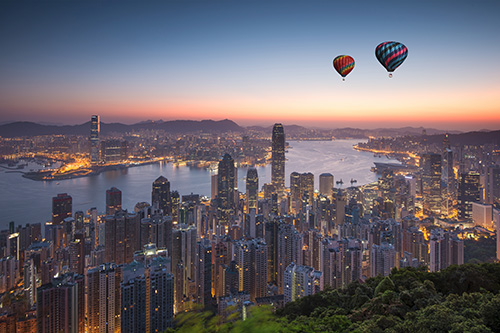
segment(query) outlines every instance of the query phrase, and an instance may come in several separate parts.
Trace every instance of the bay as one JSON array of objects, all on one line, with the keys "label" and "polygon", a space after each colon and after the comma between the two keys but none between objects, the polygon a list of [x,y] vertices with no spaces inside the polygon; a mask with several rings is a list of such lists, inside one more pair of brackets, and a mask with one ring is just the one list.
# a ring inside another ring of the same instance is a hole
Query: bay
[{"label": "bay", "polygon": [[[7,173],[3,168],[0,172],[0,229],[7,229],[9,221],[14,221],[16,225],[30,223],[44,223],[51,219],[52,198],[59,193],[67,193],[73,197],[73,211],[85,211],[95,206],[100,213],[105,211],[105,191],[114,186],[122,191],[122,205],[124,209],[132,210],[137,202],[151,202],[152,182],[162,174],[171,182],[171,190],[177,190],[182,196],[193,193],[207,196],[211,196],[211,176],[215,172],[208,170],[185,166],[176,167],[171,163],[163,163],[135,167],[119,170],[104,172],[99,175],[58,181],[35,181],[22,177],[20,173]],[[375,157],[372,153],[357,151],[351,147],[360,140],[338,140],[334,141],[289,141],[285,171],[286,179],[285,184],[289,187],[289,176],[291,172],[312,172],[315,178],[315,189],[319,189],[319,174],[324,173],[332,173],[336,181],[342,179],[345,187],[350,186],[350,179],[358,180],[354,185],[363,185],[377,180],[376,174],[370,171],[375,161],[398,162],[384,157]],[[260,186],[271,181],[271,165],[257,168]],[[245,192],[245,179],[247,168],[238,168],[238,187],[240,191]]]}]

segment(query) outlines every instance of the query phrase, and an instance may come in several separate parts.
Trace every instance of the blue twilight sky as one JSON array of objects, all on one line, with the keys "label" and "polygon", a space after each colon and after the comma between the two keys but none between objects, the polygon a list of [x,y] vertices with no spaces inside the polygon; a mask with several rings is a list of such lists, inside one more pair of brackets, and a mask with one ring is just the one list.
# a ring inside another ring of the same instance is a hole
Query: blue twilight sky
[{"label": "blue twilight sky", "polygon": [[[0,121],[29,120],[56,123],[81,123],[89,120],[91,114],[100,114],[102,121],[131,123],[148,119],[231,119],[243,125],[279,122],[332,127],[349,126],[369,127],[410,125],[465,129],[498,128],[500,124],[500,1],[158,1],[4,1],[0,1]],[[404,43],[408,48],[408,57],[390,80],[374,55],[374,49],[380,42],[393,40]],[[355,67],[344,83],[332,67],[332,59],[339,54],[350,54],[356,61]]]}]

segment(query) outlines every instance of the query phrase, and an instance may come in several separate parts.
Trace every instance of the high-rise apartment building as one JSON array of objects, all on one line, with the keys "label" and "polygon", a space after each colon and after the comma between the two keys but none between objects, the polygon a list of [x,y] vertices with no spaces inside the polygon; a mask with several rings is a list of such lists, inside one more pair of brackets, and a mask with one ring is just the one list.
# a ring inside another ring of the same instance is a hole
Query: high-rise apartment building
[{"label": "high-rise apartment building", "polygon": [[91,147],[90,154],[90,159],[92,164],[96,164],[99,162],[100,158],[100,144],[99,140],[100,130],[100,117],[97,115],[93,115],[91,118],[90,142]]},{"label": "high-rise apartment building", "polygon": [[122,208],[122,193],[117,187],[113,187],[107,190],[106,191],[106,215],[114,215],[118,210],[119,212]]},{"label": "high-rise apartment building", "polygon": [[66,274],[54,279],[49,283],[37,288],[37,318],[38,328],[37,332],[45,333],[58,332],[83,332],[84,328],[84,277],[79,275]]},{"label": "high-rise apartment building", "polygon": [[278,123],[274,125],[272,135],[272,170],[271,174],[272,184],[275,190],[280,196],[283,192],[285,184],[285,138],[284,129],[282,124]]},{"label": "high-rise apartment building", "polygon": [[141,263],[135,261],[123,268],[123,281],[121,285],[121,332],[162,332],[173,325],[174,290],[174,278],[172,274],[168,273],[168,269],[164,265],[162,259],[159,257],[152,260],[148,266],[145,266]]},{"label": "high-rise apartment building", "polygon": [[263,239],[256,239],[244,241],[237,241],[234,245],[234,259],[238,271],[239,291],[245,291],[249,293],[252,300],[259,297],[263,297],[266,295],[267,279],[267,246]]},{"label": "high-rise apartment building", "polygon": [[111,263],[107,263],[91,269],[87,273],[87,332],[92,333],[109,333],[120,332],[121,300],[121,293],[120,286],[122,273],[121,268]]},{"label": "high-rise apartment building", "polygon": [[379,275],[388,276],[395,265],[396,253],[395,249],[393,245],[382,241],[382,245],[373,244],[371,250],[370,259],[371,277],[375,277]]},{"label": "high-rise apartment building", "polygon": [[197,243],[197,250],[196,269],[196,273],[197,303],[206,307],[210,306],[212,298],[212,247],[210,241],[205,238]]},{"label": "high-rise apartment building", "polygon": [[314,268],[306,266],[298,265],[292,262],[291,264],[286,267],[284,274],[284,301],[285,303],[297,300],[302,297],[309,296],[321,291],[321,281],[322,273],[318,271],[314,270]]},{"label": "high-rise apartment building", "polygon": [[107,216],[105,219],[105,258],[106,262],[118,264],[125,264],[131,262],[135,251],[141,250],[140,243],[140,216],[135,213],[131,213],[122,210],[117,212],[113,215]]}]

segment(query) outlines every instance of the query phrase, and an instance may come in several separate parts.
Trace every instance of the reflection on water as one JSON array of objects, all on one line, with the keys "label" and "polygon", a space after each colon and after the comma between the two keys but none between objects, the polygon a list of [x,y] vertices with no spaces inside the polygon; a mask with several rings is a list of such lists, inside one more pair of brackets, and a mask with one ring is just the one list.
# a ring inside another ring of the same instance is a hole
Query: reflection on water
[{"label": "reflection on water", "polygon": [[[9,221],[14,221],[18,224],[44,222],[51,219],[51,198],[59,193],[69,193],[73,198],[73,211],[86,210],[94,206],[102,213],[105,209],[105,191],[114,186],[122,191],[123,207],[131,211],[136,203],[142,201],[151,202],[152,182],[161,175],[167,177],[171,183],[171,190],[177,190],[182,195],[193,193],[210,196],[211,192],[211,171],[204,169],[198,169],[185,166],[177,167],[167,163],[161,163],[105,172],[95,176],[48,182],[33,181],[22,177],[19,173],[0,173],[0,229],[6,229]],[[346,187],[351,179],[356,179],[359,186],[376,180],[376,175],[370,171],[374,161],[381,161],[370,153],[356,151],[351,148],[359,140],[339,140],[337,141],[314,141],[290,142],[291,147],[286,155],[286,185],[289,186],[289,173],[294,172],[312,172],[315,176],[315,188],[319,187],[318,180],[321,173],[328,172],[333,174],[336,181],[342,179]],[[271,165],[264,167],[258,167],[259,186],[271,180]],[[238,187],[240,191],[245,192],[244,178],[248,168],[239,168],[238,173]],[[384,158],[385,163],[392,161]]]}]

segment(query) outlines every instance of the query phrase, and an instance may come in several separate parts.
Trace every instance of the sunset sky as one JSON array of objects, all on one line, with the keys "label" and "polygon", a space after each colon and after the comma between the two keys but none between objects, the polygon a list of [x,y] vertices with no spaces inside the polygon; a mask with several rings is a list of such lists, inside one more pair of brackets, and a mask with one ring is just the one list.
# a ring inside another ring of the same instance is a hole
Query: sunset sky
[{"label": "sunset sky", "polygon": [[[91,114],[99,114],[103,122],[132,123],[149,119],[231,119],[242,125],[268,125],[275,122],[335,128],[348,126],[365,128],[404,126],[420,126],[465,130],[500,129],[500,1],[229,1],[221,0],[207,1],[8,1],[0,1],[0,122],[23,120],[62,124],[76,124],[88,121]],[[375,46],[384,41],[400,41],[408,47],[408,59],[395,71],[392,80],[374,56]],[[357,63],[344,83],[332,66],[332,58],[342,54],[351,55]]]}]

